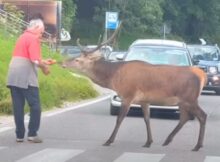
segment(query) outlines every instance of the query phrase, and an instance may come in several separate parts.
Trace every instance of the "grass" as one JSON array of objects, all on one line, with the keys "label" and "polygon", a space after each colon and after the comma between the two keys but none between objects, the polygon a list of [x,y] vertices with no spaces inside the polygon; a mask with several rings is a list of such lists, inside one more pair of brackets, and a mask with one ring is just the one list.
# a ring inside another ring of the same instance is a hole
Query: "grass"
[{"label": "grass", "polygon": [[[43,75],[43,73],[39,70],[39,84],[41,103],[43,111],[62,106],[63,103],[68,102],[74,102],[83,100],[93,98],[98,96],[98,92],[94,89],[91,83],[87,78],[81,77],[74,77],[69,71],[62,68],[56,64],[50,67],[51,74],[47,76]],[[0,115],[5,114],[12,114],[12,105],[9,90],[6,86],[7,73],[9,64],[11,57],[12,52],[17,38],[12,36],[8,35],[0,30],[0,71],[1,69],[0,78]],[[47,47],[43,46],[42,52],[44,58],[52,58],[58,60],[58,61],[63,59],[61,55],[57,53],[51,53]]]}]

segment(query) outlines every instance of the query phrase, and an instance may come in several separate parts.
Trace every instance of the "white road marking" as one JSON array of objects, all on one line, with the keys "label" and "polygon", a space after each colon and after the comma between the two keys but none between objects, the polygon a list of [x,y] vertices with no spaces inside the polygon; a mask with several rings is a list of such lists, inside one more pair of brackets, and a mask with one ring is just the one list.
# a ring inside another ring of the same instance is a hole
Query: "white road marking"
[{"label": "white road marking", "polygon": [[85,151],[81,150],[71,149],[58,149],[48,148],[46,149],[45,149],[36,153],[30,155],[15,162],[64,162]]},{"label": "white road marking", "polygon": [[113,162],[148,162],[146,161],[153,162],[158,162],[166,155],[164,154],[157,154],[141,153],[135,153],[128,152],[124,153],[118,158]]},{"label": "white road marking", "polygon": [[105,96],[99,99],[98,99],[84,103],[71,107],[62,109],[62,110],[49,113],[44,116],[48,117],[60,114],[61,113],[62,113],[76,109],[82,108],[82,107],[97,103],[99,102],[107,99],[110,98],[110,95],[106,96]]},{"label": "white road marking", "polygon": [[0,129],[0,133],[13,129],[15,127],[3,127],[1,128]]},{"label": "white road marking", "polygon": [[206,156],[205,161],[203,162],[220,162],[220,157],[218,156]]}]

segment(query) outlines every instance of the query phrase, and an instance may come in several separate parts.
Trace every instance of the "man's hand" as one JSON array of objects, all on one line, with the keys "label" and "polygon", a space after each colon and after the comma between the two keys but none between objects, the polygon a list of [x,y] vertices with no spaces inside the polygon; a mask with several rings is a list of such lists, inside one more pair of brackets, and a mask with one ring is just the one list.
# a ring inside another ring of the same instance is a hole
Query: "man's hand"
[{"label": "man's hand", "polygon": [[41,61],[48,65],[51,65],[56,63],[56,60],[54,59],[46,59]]},{"label": "man's hand", "polygon": [[45,60],[41,60],[39,61],[34,61],[34,62],[42,71],[45,75],[48,75],[50,72],[49,67]]},{"label": "man's hand", "polygon": [[41,69],[44,74],[47,75],[50,73],[49,66],[45,64],[46,65],[43,65]]}]

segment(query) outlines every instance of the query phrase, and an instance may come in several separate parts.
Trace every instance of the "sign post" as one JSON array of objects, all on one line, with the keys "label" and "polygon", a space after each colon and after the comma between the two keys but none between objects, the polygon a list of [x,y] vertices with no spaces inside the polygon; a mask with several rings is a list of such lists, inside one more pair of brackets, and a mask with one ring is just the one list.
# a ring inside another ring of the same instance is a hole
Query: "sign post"
[{"label": "sign post", "polygon": [[105,19],[105,29],[104,40],[107,40],[108,38],[108,29],[112,29],[113,30],[117,29],[118,25],[118,12],[106,12]]},{"label": "sign post", "polygon": [[105,28],[108,29],[116,29],[118,26],[118,12],[106,12],[106,19]]}]

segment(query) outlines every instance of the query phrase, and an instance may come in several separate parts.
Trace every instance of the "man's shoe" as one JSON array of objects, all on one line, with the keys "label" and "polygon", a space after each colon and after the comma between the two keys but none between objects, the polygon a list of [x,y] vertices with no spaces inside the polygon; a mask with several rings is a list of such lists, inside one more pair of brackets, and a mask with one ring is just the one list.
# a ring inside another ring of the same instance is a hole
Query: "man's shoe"
[{"label": "man's shoe", "polygon": [[24,139],[22,138],[17,138],[16,141],[16,142],[20,143],[18,142],[24,142]]},{"label": "man's shoe", "polygon": [[31,136],[33,137],[28,137],[28,141],[34,143],[42,143],[43,142],[42,139],[37,136]]}]

